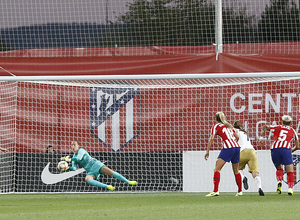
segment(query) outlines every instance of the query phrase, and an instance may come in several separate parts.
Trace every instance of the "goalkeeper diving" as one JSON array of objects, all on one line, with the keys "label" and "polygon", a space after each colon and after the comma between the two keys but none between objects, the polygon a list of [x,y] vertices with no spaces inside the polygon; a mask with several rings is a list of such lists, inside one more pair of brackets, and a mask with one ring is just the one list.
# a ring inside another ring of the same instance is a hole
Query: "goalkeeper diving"
[{"label": "goalkeeper diving", "polygon": [[114,171],[106,166],[105,164],[98,160],[90,156],[88,152],[84,149],[80,147],[79,142],[76,140],[71,142],[71,148],[74,153],[73,157],[71,159],[69,156],[60,158],[68,162],[72,162],[72,166],[68,168],[70,169],[68,170],[74,171],[77,169],[78,165],[86,170],[87,174],[85,178],[85,182],[91,185],[108,189],[109,190],[114,191],[115,187],[111,185],[107,185],[103,183],[98,181],[99,176],[105,174],[113,177],[126,183],[130,185],[137,185],[137,181],[130,181],[127,179],[122,175],[115,171]]}]

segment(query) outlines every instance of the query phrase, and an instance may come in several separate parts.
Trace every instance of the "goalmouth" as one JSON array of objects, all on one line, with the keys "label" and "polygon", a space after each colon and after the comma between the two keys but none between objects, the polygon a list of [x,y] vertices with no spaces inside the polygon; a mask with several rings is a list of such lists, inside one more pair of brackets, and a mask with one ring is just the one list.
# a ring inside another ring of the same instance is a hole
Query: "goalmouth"
[{"label": "goalmouth", "polygon": [[[49,164],[49,172],[57,175],[56,166],[62,156],[71,155],[70,142],[78,139],[82,146],[94,157],[102,161],[107,165],[127,178],[137,180],[139,185],[133,187],[107,176],[101,176],[99,181],[116,186],[116,192],[145,192],[168,191],[199,192],[211,191],[213,185],[212,178],[215,159],[221,148],[221,141],[214,142],[211,155],[208,161],[204,161],[204,153],[214,120],[214,114],[218,111],[223,111],[231,124],[237,120],[242,121],[257,151],[262,186],[265,192],[273,192],[276,186],[275,169],[271,161],[269,148],[272,142],[272,133],[267,137],[263,145],[258,144],[259,131],[264,124],[280,124],[281,115],[288,114],[293,118],[292,127],[299,133],[300,125],[299,121],[300,107],[299,81],[300,77],[299,72],[280,73],[213,74],[199,74],[108,76],[78,76],[74,78],[46,77],[17,78],[0,82],[0,124],[0,146],[9,149],[10,153],[1,153],[0,186],[1,193],[16,193],[83,192],[105,192],[105,190],[88,185],[84,182],[85,173],[79,173],[61,182],[48,184],[42,181],[41,174],[44,168]],[[228,164],[222,169],[221,191],[236,192],[233,175]],[[299,191],[299,153],[295,152],[293,156],[295,168],[295,191]],[[45,153],[48,145],[54,146],[55,154]],[[250,191],[256,192],[255,183],[251,184],[251,178],[249,174]],[[284,182],[283,189],[288,186]]]}]

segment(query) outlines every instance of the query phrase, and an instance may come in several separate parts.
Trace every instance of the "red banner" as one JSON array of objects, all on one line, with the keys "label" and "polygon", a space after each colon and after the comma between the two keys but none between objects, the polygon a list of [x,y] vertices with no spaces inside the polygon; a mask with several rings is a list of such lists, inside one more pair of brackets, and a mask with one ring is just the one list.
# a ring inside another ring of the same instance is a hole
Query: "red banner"
[{"label": "red banner", "polygon": [[[199,73],[236,73],[259,72],[277,72],[300,71],[300,56],[297,42],[295,43],[257,43],[224,45],[223,53],[218,55],[217,61],[215,53],[207,53],[207,51],[214,51],[214,46],[176,47],[158,47],[98,48],[91,48],[45,49],[38,49],[0,52],[0,62],[1,63],[0,76],[36,76],[51,75],[55,76],[68,75],[120,75],[125,74],[129,75],[142,74],[176,74]],[[235,54],[229,53],[226,51],[249,51],[249,48],[255,48],[255,54]],[[288,54],[282,53],[281,48],[288,48]]]},{"label": "red banner", "polygon": [[[85,85],[79,86],[42,84],[38,83],[19,83],[18,94],[17,127],[17,152],[44,152],[48,145],[53,145],[58,152],[69,152],[71,140],[79,140],[83,147],[92,152],[113,151],[168,151],[205,150],[210,134],[210,130],[215,122],[214,114],[218,111],[223,111],[227,117],[228,122],[232,123],[236,120],[242,121],[253,143],[257,149],[268,149],[272,136],[268,136],[269,140],[262,146],[257,146],[257,139],[262,125],[275,123],[280,124],[282,115],[288,114],[293,117],[292,127],[298,132],[300,127],[298,122],[300,107],[299,80],[288,80],[257,82],[249,82],[245,84],[224,81],[220,84],[220,78],[215,85],[211,85],[188,88],[146,88],[140,87],[133,89],[129,86],[122,89],[111,87],[105,88]],[[213,149],[221,149],[221,141],[216,141],[213,145]]]}]

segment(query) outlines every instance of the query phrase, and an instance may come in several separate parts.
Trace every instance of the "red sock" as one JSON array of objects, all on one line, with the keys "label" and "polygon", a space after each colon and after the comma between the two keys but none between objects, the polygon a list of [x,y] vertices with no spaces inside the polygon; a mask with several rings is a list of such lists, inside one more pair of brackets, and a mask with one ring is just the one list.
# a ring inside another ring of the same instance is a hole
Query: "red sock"
[{"label": "red sock", "polygon": [[287,175],[287,180],[288,186],[289,188],[293,188],[294,182],[294,177],[293,172],[288,172]]},{"label": "red sock", "polygon": [[282,181],[283,179],[283,169],[279,169],[276,171],[276,175],[277,181]]},{"label": "red sock", "polygon": [[220,172],[214,172],[214,178],[213,176],[214,184],[214,192],[218,192],[218,190],[220,179]]},{"label": "red sock", "polygon": [[242,190],[242,181],[241,174],[239,173],[237,174],[235,174],[236,183],[238,187],[238,192],[241,192]]}]

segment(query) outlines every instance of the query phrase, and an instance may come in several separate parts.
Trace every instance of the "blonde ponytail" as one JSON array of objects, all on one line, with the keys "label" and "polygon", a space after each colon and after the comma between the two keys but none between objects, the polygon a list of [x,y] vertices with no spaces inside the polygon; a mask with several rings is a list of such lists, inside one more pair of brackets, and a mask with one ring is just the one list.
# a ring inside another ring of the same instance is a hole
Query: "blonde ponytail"
[{"label": "blonde ponytail", "polygon": [[217,112],[215,115],[217,121],[223,123],[226,127],[231,129],[232,127],[232,125],[231,124],[227,122],[226,118],[223,112]]}]

